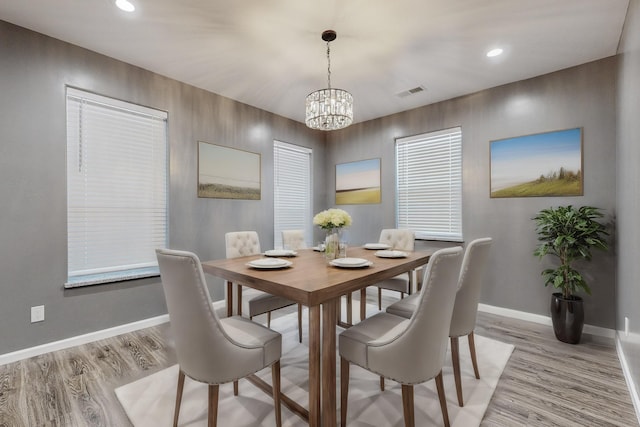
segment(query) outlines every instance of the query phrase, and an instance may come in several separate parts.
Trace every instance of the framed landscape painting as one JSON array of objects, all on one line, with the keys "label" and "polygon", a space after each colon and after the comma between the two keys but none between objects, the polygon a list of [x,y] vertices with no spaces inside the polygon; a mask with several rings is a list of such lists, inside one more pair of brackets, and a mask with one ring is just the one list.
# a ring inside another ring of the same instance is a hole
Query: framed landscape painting
[{"label": "framed landscape painting", "polygon": [[583,195],[583,167],[582,144],[582,127],[564,130],[536,134],[492,141],[490,143],[490,198],[558,196],[578,196]]},{"label": "framed landscape painting", "polygon": [[365,160],[340,164],[336,164],[336,205],[351,204],[370,204],[381,203],[380,157],[375,159]]},{"label": "framed landscape painting", "polygon": [[261,200],[261,154],[231,148],[199,141],[198,146],[198,197],[209,198]]}]

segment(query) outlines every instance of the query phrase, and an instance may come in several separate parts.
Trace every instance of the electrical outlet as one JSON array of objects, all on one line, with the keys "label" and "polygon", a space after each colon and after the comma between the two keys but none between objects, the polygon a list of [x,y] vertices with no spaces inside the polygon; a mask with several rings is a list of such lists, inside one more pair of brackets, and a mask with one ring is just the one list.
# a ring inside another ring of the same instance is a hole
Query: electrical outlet
[{"label": "electrical outlet", "polygon": [[31,323],[40,322],[44,321],[45,317],[45,309],[44,305],[39,305],[41,306],[35,306],[31,307]]},{"label": "electrical outlet", "polygon": [[630,336],[629,335],[629,318],[627,317],[625,317],[624,332],[626,337]]}]

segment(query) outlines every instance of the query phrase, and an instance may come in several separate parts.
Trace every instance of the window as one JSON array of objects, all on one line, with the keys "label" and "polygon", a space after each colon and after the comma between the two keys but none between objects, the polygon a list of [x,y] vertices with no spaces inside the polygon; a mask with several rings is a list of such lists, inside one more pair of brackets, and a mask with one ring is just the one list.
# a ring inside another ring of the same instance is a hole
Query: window
[{"label": "window", "polygon": [[410,229],[414,231],[416,238],[428,240],[462,241],[462,179],[461,128],[458,127],[409,137],[396,139],[396,191],[397,227]]},{"label": "window", "polygon": [[311,160],[312,150],[310,149],[274,140],[274,244],[276,248],[282,247],[282,230],[304,230],[306,244],[310,246],[313,241],[311,220],[312,216],[311,211],[312,190],[311,183]]},{"label": "window", "polygon": [[167,237],[167,113],[67,87],[66,103],[67,109],[67,201],[68,277],[65,288],[159,275],[154,249],[166,247]]}]

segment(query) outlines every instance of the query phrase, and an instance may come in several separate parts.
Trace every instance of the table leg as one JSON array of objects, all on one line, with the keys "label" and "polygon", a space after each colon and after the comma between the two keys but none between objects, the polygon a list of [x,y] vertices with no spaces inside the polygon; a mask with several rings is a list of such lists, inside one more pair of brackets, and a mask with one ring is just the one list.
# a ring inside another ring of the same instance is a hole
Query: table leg
[{"label": "table leg", "polygon": [[337,375],[336,362],[336,315],[337,299],[325,302],[322,306],[322,347],[321,351],[322,355],[322,427],[335,427],[337,422],[336,417],[336,379]]},{"label": "table leg", "polygon": [[365,320],[366,316],[366,287],[365,287],[360,290],[360,319],[361,321]]},{"label": "table leg", "polygon": [[227,317],[231,317],[233,314],[233,305],[232,307],[233,301],[233,297],[232,293],[233,287],[233,283],[229,281],[227,281]]},{"label": "table leg", "polygon": [[309,306],[309,427],[320,427],[321,419],[320,405],[321,401],[321,367],[320,362],[321,358],[320,335],[321,331],[320,324],[320,306]]}]

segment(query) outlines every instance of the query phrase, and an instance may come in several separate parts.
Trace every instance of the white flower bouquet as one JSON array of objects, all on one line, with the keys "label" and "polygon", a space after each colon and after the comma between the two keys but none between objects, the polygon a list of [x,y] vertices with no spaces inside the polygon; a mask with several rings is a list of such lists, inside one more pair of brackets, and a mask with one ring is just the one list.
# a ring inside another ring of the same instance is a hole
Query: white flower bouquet
[{"label": "white flower bouquet", "polygon": [[321,212],[315,215],[313,219],[313,224],[319,226],[323,229],[327,230],[337,228],[347,227],[351,225],[352,219],[350,215],[345,211],[341,209],[332,208]]}]

